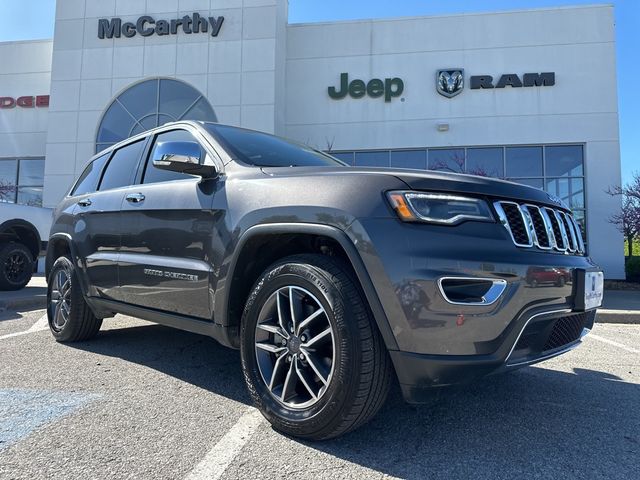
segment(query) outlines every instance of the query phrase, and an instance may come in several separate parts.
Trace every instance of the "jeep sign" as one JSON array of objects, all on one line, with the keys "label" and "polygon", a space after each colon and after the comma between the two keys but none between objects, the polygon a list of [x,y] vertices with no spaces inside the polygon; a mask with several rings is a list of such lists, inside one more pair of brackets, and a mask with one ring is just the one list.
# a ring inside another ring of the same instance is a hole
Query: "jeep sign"
[{"label": "jeep sign", "polygon": [[404,92],[404,83],[402,79],[398,78],[387,78],[383,81],[382,79],[371,79],[366,83],[362,80],[356,79],[349,82],[348,73],[342,73],[340,76],[340,86],[336,87],[332,86],[328,88],[328,94],[333,99],[343,99],[348,95],[352,98],[359,99],[367,95],[372,98],[377,98],[384,97],[385,102],[390,102],[393,98],[398,97]]},{"label": "jeep sign", "polygon": [[212,17],[203,17],[194,12],[192,16],[186,15],[180,19],[162,20],[156,20],[152,17],[147,15],[139,17],[135,23],[131,22],[122,22],[121,18],[103,19],[98,19],[98,38],[103,39],[119,38],[122,36],[129,38],[133,37],[137,34],[146,37],[156,34],[160,36],[174,34],[178,33],[179,26],[185,34],[200,33],[207,33],[211,28],[211,36],[216,37],[218,34],[224,21],[224,16]]}]

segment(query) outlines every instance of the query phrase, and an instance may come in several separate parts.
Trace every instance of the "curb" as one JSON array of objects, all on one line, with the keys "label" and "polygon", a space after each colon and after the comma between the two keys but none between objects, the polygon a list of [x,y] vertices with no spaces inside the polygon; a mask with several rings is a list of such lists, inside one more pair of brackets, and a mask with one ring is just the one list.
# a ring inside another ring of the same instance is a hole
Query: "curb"
[{"label": "curb", "polygon": [[33,310],[42,309],[46,308],[46,295],[38,295],[30,297],[19,298],[0,301],[0,311],[15,310],[26,309]]},{"label": "curb", "polygon": [[602,309],[598,309],[596,319],[596,323],[632,324],[640,324],[640,311],[636,310],[620,310]]}]

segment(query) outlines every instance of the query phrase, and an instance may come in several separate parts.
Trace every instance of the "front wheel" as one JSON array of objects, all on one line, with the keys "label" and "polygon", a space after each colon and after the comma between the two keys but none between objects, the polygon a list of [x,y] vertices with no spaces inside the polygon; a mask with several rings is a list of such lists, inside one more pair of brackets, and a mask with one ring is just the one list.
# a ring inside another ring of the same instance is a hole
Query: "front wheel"
[{"label": "front wheel", "polygon": [[373,319],[355,282],[342,262],[322,255],[302,255],[289,257],[268,268],[255,285],[244,310],[241,329],[241,357],[246,382],[255,404],[276,429],[284,433],[307,439],[320,440],[339,436],[362,425],[376,414],[387,396],[392,376],[390,359]]},{"label": "front wheel", "polygon": [[70,258],[64,256],[57,259],[53,265],[48,279],[47,298],[47,313],[50,330],[57,341],[62,342],[71,342],[87,340],[95,336],[101,327],[102,320],[96,317],[87,304],[82,293],[74,266]]}]

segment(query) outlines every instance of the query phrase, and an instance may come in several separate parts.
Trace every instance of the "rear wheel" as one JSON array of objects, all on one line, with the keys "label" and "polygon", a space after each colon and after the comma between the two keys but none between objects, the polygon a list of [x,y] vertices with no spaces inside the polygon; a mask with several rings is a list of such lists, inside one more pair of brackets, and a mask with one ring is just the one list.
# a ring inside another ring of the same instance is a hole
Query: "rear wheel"
[{"label": "rear wheel", "polygon": [[301,255],[287,258],[267,269],[255,286],[245,308],[242,321],[241,342],[242,365],[248,387],[255,404],[276,429],[288,434],[315,440],[327,439],[341,435],[363,424],[375,415],[384,402],[389,389],[392,373],[389,356],[372,317],[355,282],[342,262],[320,255]]},{"label": "rear wheel", "polygon": [[0,290],[18,290],[24,288],[28,283],[32,276],[34,268],[34,260],[30,251],[25,245],[15,242],[8,242],[0,247]]},{"label": "rear wheel", "polygon": [[61,257],[56,260],[51,270],[48,281],[47,300],[48,304],[47,313],[50,330],[57,341],[62,342],[71,342],[87,340],[96,335],[102,325],[102,319],[97,318],[90,309],[85,300],[79,285],[76,271],[70,258],[66,257]]}]

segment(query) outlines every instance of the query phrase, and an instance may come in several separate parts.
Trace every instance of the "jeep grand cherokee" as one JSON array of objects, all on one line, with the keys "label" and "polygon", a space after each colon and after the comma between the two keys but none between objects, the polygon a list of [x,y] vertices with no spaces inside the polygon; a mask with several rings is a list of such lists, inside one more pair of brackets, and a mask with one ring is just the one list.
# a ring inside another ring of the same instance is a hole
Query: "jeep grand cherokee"
[{"label": "jeep grand cherokee", "polygon": [[[422,402],[432,387],[464,382],[550,358],[575,347],[592,326],[602,295],[603,276],[587,255],[580,228],[565,205],[540,190],[494,179],[434,172],[349,167],[328,155],[271,135],[213,123],[177,122],[137,135],[95,155],[56,210],[47,255],[49,327],[58,342],[84,341],[97,334],[103,319],[121,313],[212,337],[224,345],[240,349],[245,380],[254,403],[277,430],[304,438],[323,439],[338,436],[367,422],[383,404],[391,383],[397,379],[407,402]],[[531,272],[542,268],[566,272],[566,280],[532,287],[526,281]]]}]

